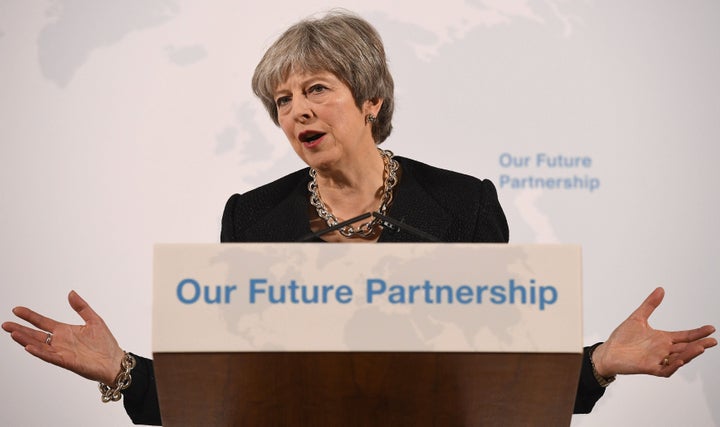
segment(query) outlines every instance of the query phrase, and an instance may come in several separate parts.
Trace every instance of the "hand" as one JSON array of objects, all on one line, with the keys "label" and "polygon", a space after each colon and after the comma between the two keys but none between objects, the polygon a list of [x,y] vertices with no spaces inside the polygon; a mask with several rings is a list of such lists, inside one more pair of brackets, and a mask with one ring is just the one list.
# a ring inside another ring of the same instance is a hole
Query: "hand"
[{"label": "hand", "polygon": [[69,304],[80,316],[85,321],[85,325],[71,325],[59,322],[41,315],[25,307],[17,307],[12,310],[14,314],[37,328],[35,329],[12,322],[4,322],[1,327],[11,334],[12,339],[21,345],[31,354],[45,361],[69,370],[91,380],[103,382],[113,387],[124,353],[105,323],[76,292],[71,291],[68,297]]},{"label": "hand", "polygon": [[685,364],[701,354],[708,348],[717,345],[717,339],[707,337],[715,331],[714,326],[708,325],[696,329],[672,332],[653,329],[648,323],[649,317],[660,304],[664,296],[664,289],[660,287],[653,291],[639,307],[621,324],[614,330],[606,342],[597,347],[593,354],[593,362],[599,374],[606,378],[619,374],[647,374],[665,377],[669,377]]}]

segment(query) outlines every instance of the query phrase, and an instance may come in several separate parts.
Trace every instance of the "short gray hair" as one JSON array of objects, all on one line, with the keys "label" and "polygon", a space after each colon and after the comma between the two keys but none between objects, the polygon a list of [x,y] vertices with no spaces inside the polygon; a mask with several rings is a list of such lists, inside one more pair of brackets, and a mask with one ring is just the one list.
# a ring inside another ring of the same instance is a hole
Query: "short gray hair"
[{"label": "short gray hair", "polygon": [[383,103],[372,128],[372,135],[377,145],[382,142],[391,134],[394,105],[394,82],[390,73],[381,37],[372,25],[362,18],[348,11],[335,9],[323,16],[304,19],[287,29],[271,46],[266,52],[256,68],[252,80],[252,90],[260,98],[275,124],[279,125],[277,108],[274,96],[277,86],[286,80],[291,72],[331,72],[349,87],[359,109],[365,101],[383,99]]}]

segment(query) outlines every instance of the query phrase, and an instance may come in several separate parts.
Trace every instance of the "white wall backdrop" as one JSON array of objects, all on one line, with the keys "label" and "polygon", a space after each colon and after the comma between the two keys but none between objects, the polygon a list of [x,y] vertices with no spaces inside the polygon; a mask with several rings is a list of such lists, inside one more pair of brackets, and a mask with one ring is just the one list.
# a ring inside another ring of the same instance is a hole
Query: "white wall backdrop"
[{"label": "white wall backdrop", "polygon": [[[10,319],[13,305],[26,305],[65,321],[79,321],[64,299],[71,288],[80,292],[108,322],[123,347],[141,354],[150,354],[151,253],[155,242],[217,242],[220,217],[227,196],[258,186],[302,166],[249,89],[250,74],[265,48],[288,24],[317,11],[340,5],[356,11],[374,23],[384,37],[397,87],[396,130],[384,146],[398,154],[495,181],[510,223],[512,243],[553,242],[581,243],[584,251],[585,334],[588,344],[603,339],[658,285],[666,286],[666,301],[651,319],[654,327],[682,329],[708,323],[719,325],[720,232],[718,227],[720,112],[720,3],[711,0],[607,2],[559,0],[453,0],[437,2],[374,1],[288,1],[90,0],[0,1],[0,319]],[[5,335],[0,341],[0,426],[80,425],[130,425],[120,404],[102,404],[95,384],[32,358]],[[590,414],[572,418],[575,426],[636,425],[720,425],[720,350],[713,349],[671,378],[621,377]],[[589,166],[571,168],[536,165],[537,155],[589,158]],[[568,177],[572,186],[552,189],[528,188],[528,178]],[[526,167],[506,165],[508,157],[532,159]]]}]

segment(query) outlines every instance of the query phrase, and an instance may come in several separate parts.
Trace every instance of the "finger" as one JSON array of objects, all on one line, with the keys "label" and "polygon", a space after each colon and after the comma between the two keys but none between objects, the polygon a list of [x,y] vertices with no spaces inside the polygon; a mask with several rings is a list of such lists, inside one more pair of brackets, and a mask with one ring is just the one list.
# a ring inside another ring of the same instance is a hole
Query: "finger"
[{"label": "finger", "polygon": [[52,319],[41,315],[25,307],[15,307],[12,311],[15,315],[31,324],[36,327],[45,331],[51,332],[55,330],[59,323]]},{"label": "finger", "polygon": [[31,335],[21,331],[16,331],[11,334],[11,338],[16,342],[22,346],[26,348],[29,346],[40,347],[44,346],[49,347],[49,345],[45,344],[45,338],[47,337],[47,333],[42,336],[46,337],[41,340],[43,341],[38,340]]},{"label": "finger", "polygon": [[689,344],[685,342],[680,342],[682,343],[676,343],[671,346],[669,351],[668,354],[679,354],[685,351],[687,347]]},{"label": "finger", "polygon": [[717,340],[711,337],[707,337],[702,339],[697,340],[690,343],[685,343],[685,342],[673,344],[670,348],[669,354],[679,354],[684,352],[689,347],[698,345],[705,349],[716,346],[717,344]]},{"label": "finger", "polygon": [[684,365],[683,359],[676,359],[674,360],[670,360],[667,365],[661,365],[655,375],[665,377],[669,377],[673,375],[676,371]]},{"label": "finger", "polygon": [[[44,344],[48,336],[48,333],[44,331],[40,331],[12,322],[7,322],[3,324],[3,329],[11,333],[11,337],[22,345],[26,345],[34,343]],[[22,342],[18,341],[18,337],[24,341]]]},{"label": "finger", "polygon": [[77,312],[84,321],[87,322],[100,319],[99,317],[85,300],[78,295],[74,290],[69,293],[68,297],[68,301],[73,310]]},{"label": "finger", "polygon": [[699,328],[694,329],[690,330],[671,332],[670,335],[673,342],[680,343],[684,342],[687,343],[695,341],[706,337],[715,332],[715,328],[710,325],[706,325]]},{"label": "finger", "polygon": [[706,339],[701,340],[706,342],[705,349],[716,346],[718,343],[717,339],[713,338],[708,338]]},{"label": "finger", "polygon": [[690,362],[692,360],[696,357],[703,353],[706,349],[717,345],[717,341],[713,338],[706,338],[692,343],[687,345],[687,346],[682,352],[678,354],[678,357],[686,363]]},{"label": "finger", "polygon": [[630,317],[638,317],[646,321],[654,311],[658,307],[662,301],[664,297],[664,290],[662,287],[658,287],[650,294],[636,310],[632,313]]},{"label": "finger", "polygon": [[32,344],[38,342],[28,334],[22,331],[13,331],[10,335],[13,340],[22,346],[25,347]]},{"label": "finger", "polygon": [[5,322],[3,323],[2,324],[2,329],[10,333],[17,329],[16,328],[22,326],[14,322]]}]

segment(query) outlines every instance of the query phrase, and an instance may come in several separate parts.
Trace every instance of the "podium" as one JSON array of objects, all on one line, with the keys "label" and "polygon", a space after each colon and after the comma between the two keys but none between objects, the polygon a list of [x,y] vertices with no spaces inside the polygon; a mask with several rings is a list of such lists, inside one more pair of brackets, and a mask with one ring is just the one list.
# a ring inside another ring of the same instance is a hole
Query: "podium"
[{"label": "podium", "polygon": [[153,355],[163,425],[334,426],[386,426],[570,425],[582,356],[580,247],[569,245],[422,244],[247,244],[156,245],[155,254],[153,317]]}]

